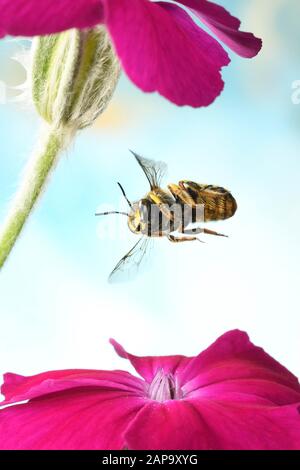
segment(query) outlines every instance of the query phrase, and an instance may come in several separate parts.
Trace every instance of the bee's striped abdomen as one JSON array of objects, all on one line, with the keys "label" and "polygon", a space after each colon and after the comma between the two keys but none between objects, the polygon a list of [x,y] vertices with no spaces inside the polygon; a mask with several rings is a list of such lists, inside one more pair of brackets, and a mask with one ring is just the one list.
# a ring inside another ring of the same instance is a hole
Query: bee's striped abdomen
[{"label": "bee's striped abdomen", "polygon": [[237,205],[236,201],[230,192],[224,188],[219,186],[199,184],[194,182],[187,181],[183,181],[178,184],[190,195],[196,205],[204,204],[204,222],[228,219],[234,215],[237,209]]}]

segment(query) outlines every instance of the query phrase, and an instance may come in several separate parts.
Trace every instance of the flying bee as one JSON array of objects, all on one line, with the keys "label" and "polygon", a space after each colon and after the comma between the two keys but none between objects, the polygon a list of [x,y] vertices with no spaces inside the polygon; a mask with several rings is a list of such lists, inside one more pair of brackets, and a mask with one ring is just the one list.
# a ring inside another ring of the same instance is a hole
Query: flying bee
[{"label": "flying bee", "polygon": [[161,189],[161,181],[166,171],[166,165],[162,162],[156,162],[142,157],[132,152],[137,162],[142,169],[150,185],[150,191],[140,200],[133,202],[129,200],[121,184],[118,184],[129,207],[129,212],[114,211],[95,214],[99,215],[120,214],[127,216],[128,228],[135,234],[142,236],[133,247],[119,262],[108,277],[110,281],[116,280],[116,275],[126,271],[129,275],[129,271],[137,271],[152,239],[156,237],[167,237],[169,241],[175,243],[199,240],[199,233],[224,237],[225,235],[200,226],[201,223],[228,219],[234,215],[237,209],[237,202],[229,191],[219,186],[201,184],[191,181],[183,180],[176,184],[169,184],[167,189]]}]

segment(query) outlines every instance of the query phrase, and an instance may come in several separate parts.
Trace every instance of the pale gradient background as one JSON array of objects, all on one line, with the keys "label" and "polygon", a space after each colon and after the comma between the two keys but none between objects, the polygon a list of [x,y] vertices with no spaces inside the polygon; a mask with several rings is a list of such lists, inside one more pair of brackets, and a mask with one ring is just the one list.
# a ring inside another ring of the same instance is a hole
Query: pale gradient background
[{"label": "pale gradient background", "polygon": [[[264,37],[264,50],[254,61],[243,60],[231,54],[232,64],[224,73],[226,84],[225,93],[208,109],[177,108],[157,95],[144,95],[123,76],[109,109],[93,128],[81,134],[59,165],[41,203],[35,212],[0,277],[0,370],[30,374],[49,369],[72,368],[125,368],[126,364],[115,356],[107,341],[112,336],[137,354],[196,354],[228,329],[237,328],[246,330],[253,340],[297,374],[300,370],[299,253],[300,107],[291,103],[292,82],[300,78],[300,37],[299,28],[300,6],[298,0],[220,0],[243,20],[243,28]],[[147,189],[147,183],[127,149],[132,148],[146,156],[166,161],[170,170],[164,183],[186,178],[229,187],[239,202],[239,210],[233,219],[212,227],[230,234],[230,239],[206,237],[206,244],[173,245],[164,240],[157,241],[151,261],[135,282],[110,286],[106,280],[110,270],[136,239],[130,232],[119,238],[100,240],[97,234],[103,222],[93,216],[96,208],[103,203],[118,207],[120,196],[116,181],[121,180],[131,199],[140,198]],[[10,103],[0,105],[0,216],[2,220],[24,164],[34,145],[40,124],[39,118],[29,106]],[[22,70],[8,58],[18,45],[3,40],[0,44],[0,79],[16,85],[22,78]]]}]

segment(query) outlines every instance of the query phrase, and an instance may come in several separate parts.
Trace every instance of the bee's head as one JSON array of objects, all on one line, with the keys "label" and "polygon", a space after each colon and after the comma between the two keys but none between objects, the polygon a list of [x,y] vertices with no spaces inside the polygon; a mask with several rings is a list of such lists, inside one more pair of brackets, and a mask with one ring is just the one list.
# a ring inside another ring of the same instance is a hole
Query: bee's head
[{"label": "bee's head", "polygon": [[148,199],[144,198],[137,202],[131,203],[127,197],[123,188],[120,183],[118,183],[123,195],[127,202],[130,208],[129,212],[115,211],[111,211],[102,213],[98,213],[95,215],[100,215],[119,214],[127,216],[128,220],[128,226],[131,231],[136,234],[143,234],[148,233],[148,228],[150,216],[151,207],[151,203]]},{"label": "bee's head", "polygon": [[132,209],[129,214],[128,217],[128,226],[131,232],[135,233],[140,233],[141,231],[141,221],[140,212],[138,206],[138,204],[133,204]]},{"label": "bee's head", "polygon": [[151,202],[144,198],[137,202],[132,204],[132,208],[128,217],[128,226],[130,230],[134,233],[146,233],[149,221],[151,208]]}]

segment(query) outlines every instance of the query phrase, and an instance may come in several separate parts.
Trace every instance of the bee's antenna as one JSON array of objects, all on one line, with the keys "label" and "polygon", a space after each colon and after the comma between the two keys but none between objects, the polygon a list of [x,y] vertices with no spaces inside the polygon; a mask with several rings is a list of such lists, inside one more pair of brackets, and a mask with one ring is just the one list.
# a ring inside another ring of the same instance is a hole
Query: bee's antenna
[{"label": "bee's antenna", "polygon": [[122,193],[128,204],[131,209],[133,209],[132,203],[130,201],[127,197],[124,189],[120,183],[119,182],[117,183],[120,188]]},{"label": "bee's antenna", "polygon": [[129,217],[129,214],[124,212],[114,211],[108,211],[110,212],[97,213],[94,215],[99,216],[104,216],[112,214],[117,214],[124,215],[128,217]]}]

